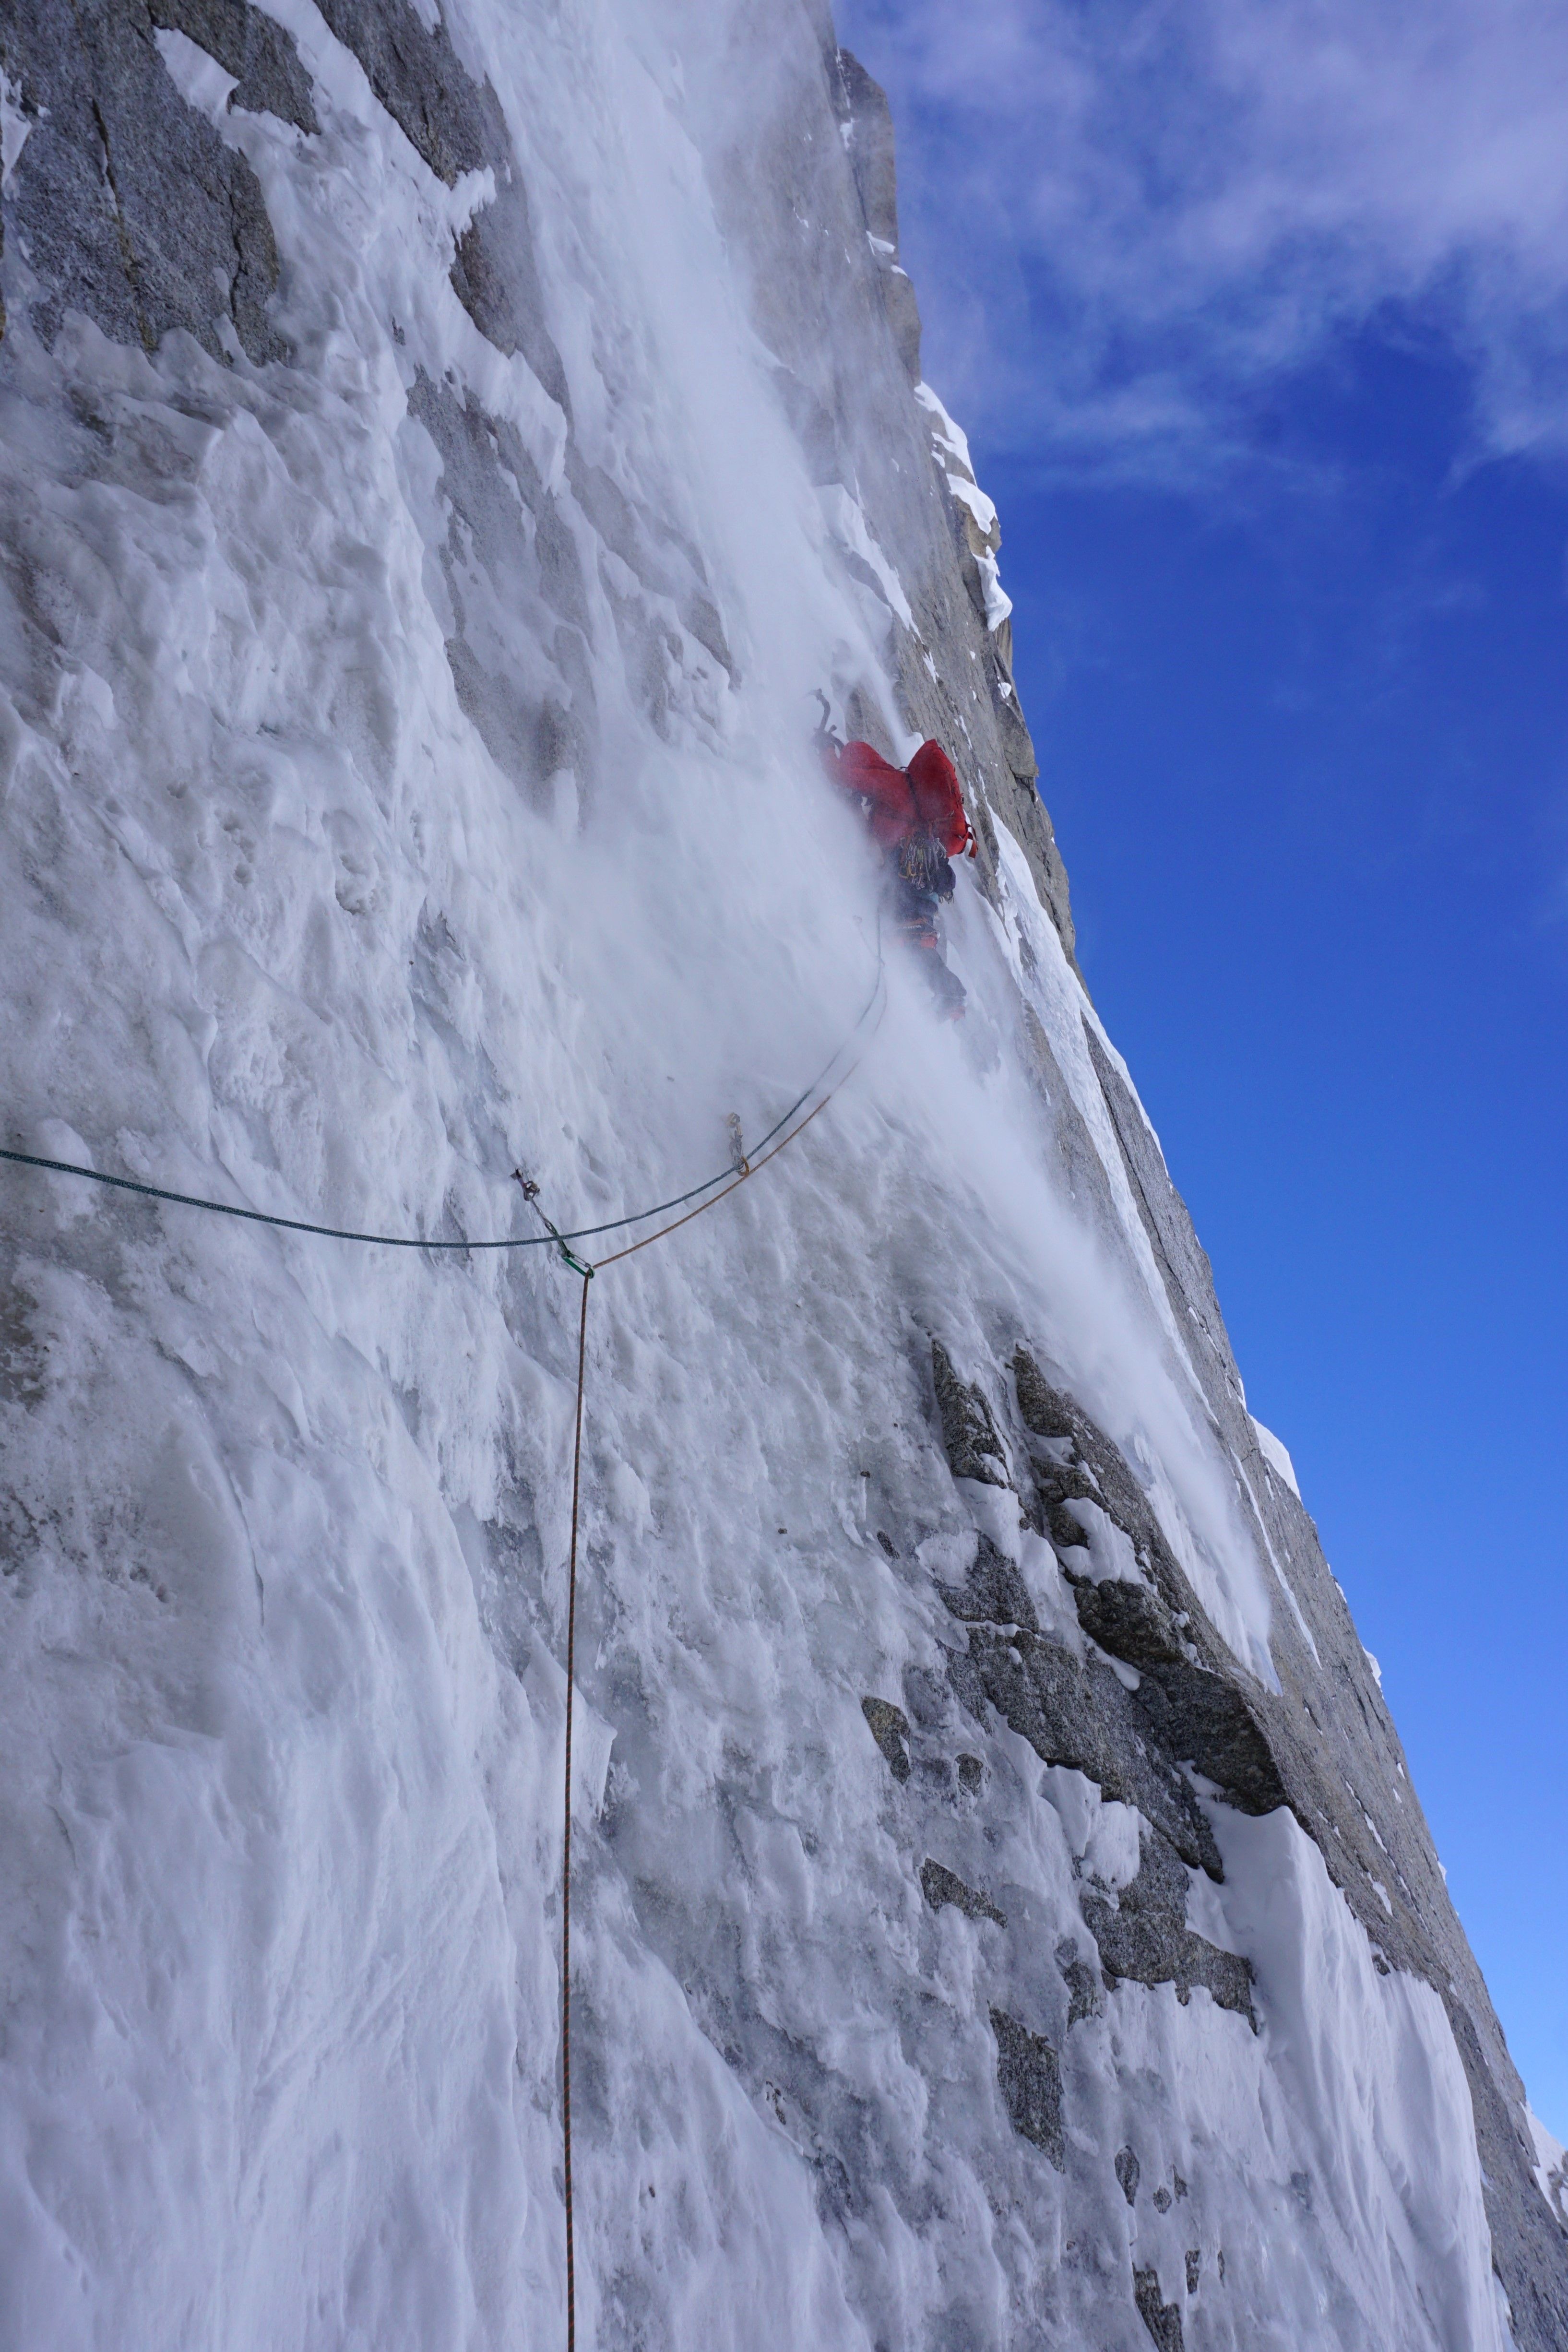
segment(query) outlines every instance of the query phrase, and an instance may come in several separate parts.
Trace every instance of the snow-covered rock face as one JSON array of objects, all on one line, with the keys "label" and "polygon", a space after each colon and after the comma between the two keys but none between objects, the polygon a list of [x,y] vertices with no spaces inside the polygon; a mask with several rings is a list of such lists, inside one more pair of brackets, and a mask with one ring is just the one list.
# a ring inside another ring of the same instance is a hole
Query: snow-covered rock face
[{"label": "snow-covered rock face", "polygon": [[[1446,1894],[1390,1720],[1277,1443],[1249,1420],[1201,1251],[1074,964],[1066,889],[1013,687],[994,515],[920,364],[883,100],[811,6],[507,0],[42,0],[5,16],[4,599],[0,639],[6,1145],[327,1224],[454,1239],[533,1232],[512,1169],[573,1228],[676,1194],[773,1122],[851,1029],[878,971],[877,882],[854,811],[835,803],[811,751],[812,694],[899,755],[932,732],[957,759],[982,843],[948,920],[970,1019],[942,1029],[894,945],[874,1045],[810,1130],[731,1200],[594,1283],[589,1324],[574,1815],[574,2103],[580,2326],[597,2346],[1496,2347],[1562,2344],[1568,2328],[1562,2200]],[[441,1256],[285,1235],[12,1168],[0,1172],[4,1590],[0,2337],[27,2347],[508,2347],[563,2335],[558,1951],[565,1578],[579,1280],[552,1251]]]}]

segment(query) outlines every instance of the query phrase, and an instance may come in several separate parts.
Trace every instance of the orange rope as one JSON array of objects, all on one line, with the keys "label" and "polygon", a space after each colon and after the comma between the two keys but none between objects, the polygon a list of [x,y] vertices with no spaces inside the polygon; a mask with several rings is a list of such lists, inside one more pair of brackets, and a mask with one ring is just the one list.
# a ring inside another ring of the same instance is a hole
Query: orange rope
[{"label": "orange rope", "polygon": [[819,1103],[766,1152],[705,1202],[642,1240],[595,1263],[584,1265],[562,1252],[582,1278],[574,1434],[567,1616],[563,1883],[562,2006],[563,2195],[566,2237],[567,2302],[566,2352],[575,2352],[575,2277],[570,2066],[570,1948],[572,1748],[582,1447],[584,1400],[586,1323],[590,1282],[595,1274],[679,1230],[740,1188],[799,1136],[827,1106],[859,1067],[863,1055],[851,1064]]},{"label": "orange rope", "polygon": [[574,1459],[566,1654],[562,1966],[563,2000],[562,2035],[563,2144],[563,2193],[566,2224],[567,2306],[567,2352],[575,2352],[574,2237],[572,2160],[570,2058],[570,1918],[573,1709],[579,1513],[587,1308],[592,1269],[582,1277]]}]

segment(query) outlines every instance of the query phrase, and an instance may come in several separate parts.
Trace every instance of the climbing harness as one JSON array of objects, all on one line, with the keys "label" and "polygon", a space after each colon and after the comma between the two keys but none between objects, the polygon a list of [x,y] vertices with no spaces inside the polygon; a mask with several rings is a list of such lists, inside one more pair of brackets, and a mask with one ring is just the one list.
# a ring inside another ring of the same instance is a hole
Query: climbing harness
[{"label": "climbing harness", "polygon": [[[58,1160],[0,1148],[0,1160],[89,1181],[152,1199],[317,1236],[384,1246],[453,1251],[507,1250],[554,1246],[563,1263],[581,1281],[574,1435],[565,1661],[563,1835],[562,1892],[562,2057],[563,2199],[566,2243],[566,2352],[575,2347],[575,2268],[571,2093],[570,1986],[572,1778],[575,1632],[588,1298],[595,1276],[680,1229],[751,1180],[817,1118],[858,1068],[865,1046],[822,1093],[823,1085],[865,1033],[868,1045],[885,1010],[884,969],[879,920],[876,976],[870,996],[855,1024],[819,1073],[748,1155],[743,1148],[738,1114],[729,1115],[730,1166],[669,1201],[598,1225],[562,1232],[541,1206],[539,1183],[520,1167],[511,1171],[526,1202],[547,1230],[542,1234],[473,1241],[437,1240],[333,1228],[193,1196]],[[570,1244],[623,1231],[677,1208],[686,1213],[595,1263],[574,1253]],[[821,1098],[798,1120],[803,1106],[820,1091]]]}]

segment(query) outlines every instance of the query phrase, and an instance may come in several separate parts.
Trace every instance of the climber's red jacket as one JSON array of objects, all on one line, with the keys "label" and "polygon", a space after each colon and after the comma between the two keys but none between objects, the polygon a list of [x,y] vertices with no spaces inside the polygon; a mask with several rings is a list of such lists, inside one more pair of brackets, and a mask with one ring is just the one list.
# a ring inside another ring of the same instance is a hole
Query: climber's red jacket
[{"label": "climber's red jacket", "polygon": [[829,743],[824,753],[829,773],[844,789],[870,801],[869,824],[874,837],[883,847],[892,847],[913,833],[928,828],[950,857],[973,847],[973,836],[964,810],[957,775],[946,753],[933,739],[925,741],[904,771],[893,766],[864,740],[853,740],[841,747]]}]

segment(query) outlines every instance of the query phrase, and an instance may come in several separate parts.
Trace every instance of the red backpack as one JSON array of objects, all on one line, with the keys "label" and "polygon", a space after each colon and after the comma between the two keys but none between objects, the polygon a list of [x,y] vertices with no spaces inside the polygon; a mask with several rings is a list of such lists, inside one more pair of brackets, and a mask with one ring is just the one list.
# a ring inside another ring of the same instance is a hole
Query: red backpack
[{"label": "red backpack", "polygon": [[864,740],[852,740],[841,748],[831,744],[824,755],[830,775],[847,791],[867,797],[872,803],[869,822],[873,835],[881,846],[890,846],[919,829],[927,826],[948,856],[955,856],[973,845],[957,776],[950,760],[938,743],[928,739],[904,771],[893,766]]},{"label": "red backpack", "polygon": [[949,856],[958,856],[973,842],[957,775],[950,758],[934,740],[926,740],[909,763],[907,773],[920,819],[928,826]]}]

